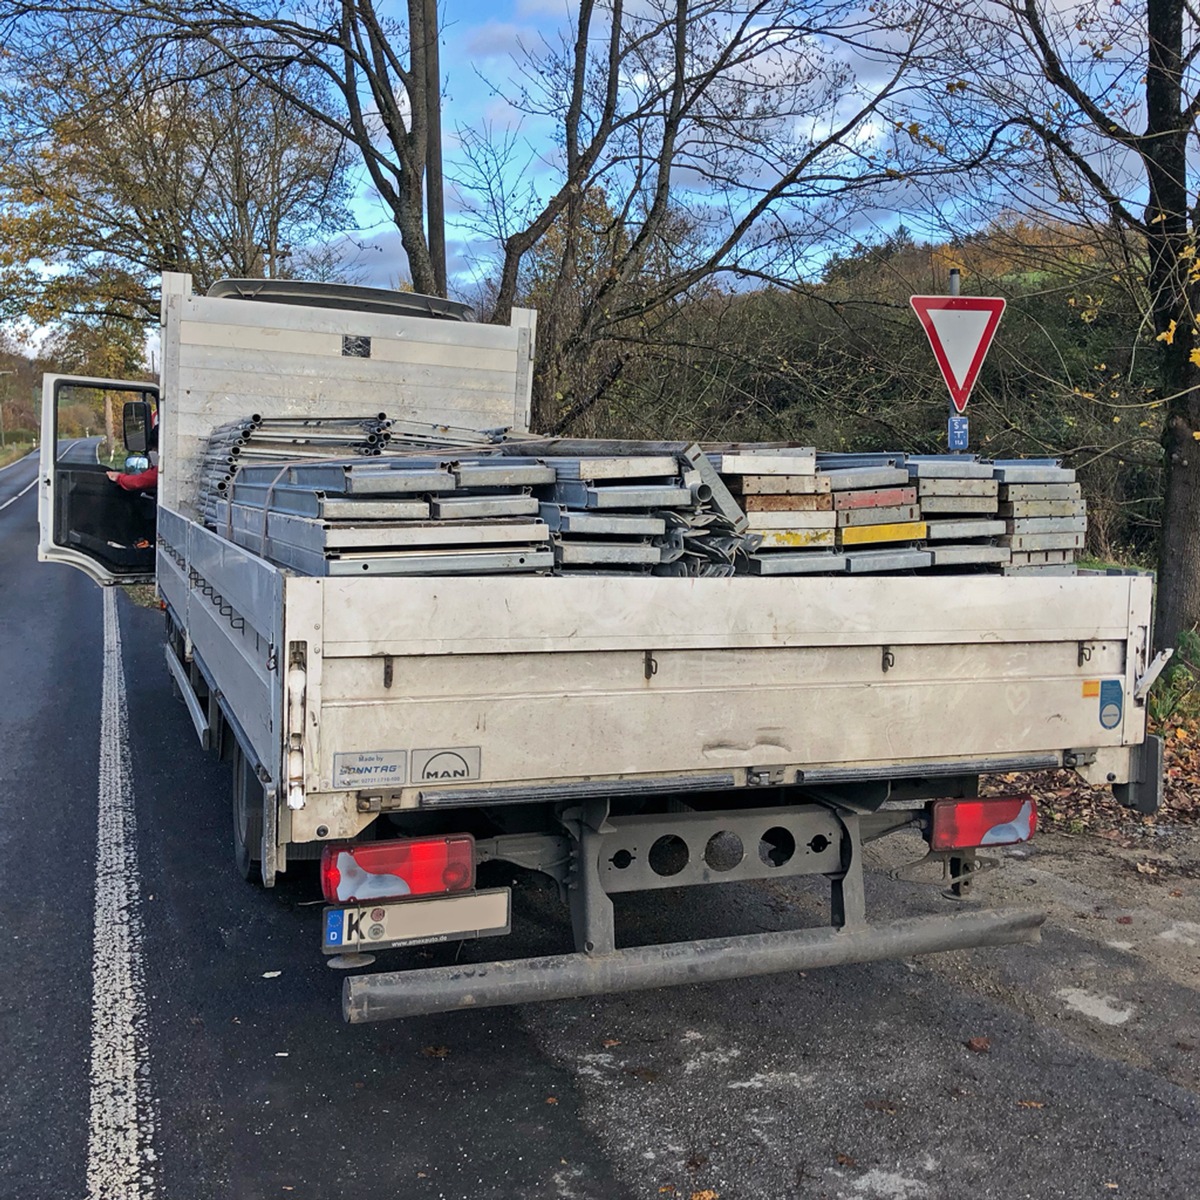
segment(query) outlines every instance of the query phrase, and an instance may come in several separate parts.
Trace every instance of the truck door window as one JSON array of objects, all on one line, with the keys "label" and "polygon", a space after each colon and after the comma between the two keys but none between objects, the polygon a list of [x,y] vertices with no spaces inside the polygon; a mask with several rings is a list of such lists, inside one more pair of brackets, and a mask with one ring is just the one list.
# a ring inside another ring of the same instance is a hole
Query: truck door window
[{"label": "truck door window", "polygon": [[83,552],[115,575],[142,575],[153,572],[155,559],[156,497],[152,488],[127,490],[108,478],[108,472],[140,472],[148,465],[148,455],[131,456],[126,449],[124,436],[126,404],[148,404],[152,427],[156,422],[158,398],[155,390],[120,390],[79,381],[61,380],[54,390],[56,439],[54,503],[54,540],[56,544]]}]

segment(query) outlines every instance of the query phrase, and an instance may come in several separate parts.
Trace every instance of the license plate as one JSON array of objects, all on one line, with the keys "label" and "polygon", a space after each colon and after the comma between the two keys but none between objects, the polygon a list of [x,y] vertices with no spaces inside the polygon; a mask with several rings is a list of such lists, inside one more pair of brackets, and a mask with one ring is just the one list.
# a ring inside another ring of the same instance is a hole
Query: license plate
[{"label": "license plate", "polygon": [[422,945],[453,940],[508,934],[511,930],[511,889],[499,888],[439,897],[411,899],[359,906],[325,908],[323,915],[322,949],[326,953],[339,953],[346,949],[381,948]]}]

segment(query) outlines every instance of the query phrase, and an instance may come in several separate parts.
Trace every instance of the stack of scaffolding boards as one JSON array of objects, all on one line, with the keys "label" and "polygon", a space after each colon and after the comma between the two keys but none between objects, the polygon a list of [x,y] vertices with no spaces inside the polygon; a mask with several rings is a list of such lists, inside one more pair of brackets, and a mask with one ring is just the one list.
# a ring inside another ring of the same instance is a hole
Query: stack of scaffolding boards
[{"label": "stack of scaffolding boards", "polygon": [[792,574],[813,573],[833,569],[838,522],[830,479],[818,473],[814,448],[740,448],[735,451],[710,454],[708,458],[745,514],[749,571],[756,574]]},{"label": "stack of scaffolding boards", "polygon": [[728,497],[713,499],[714,487],[721,489],[720,480],[694,447],[678,453],[615,454],[573,457],[549,456],[543,460],[556,476],[552,487],[540,489],[540,516],[550,530],[556,567],[560,572],[608,574],[632,571],[666,575],[718,576],[735,574],[737,557],[743,552],[741,513]]},{"label": "stack of scaffolding boards", "polygon": [[1007,574],[1073,574],[1086,529],[1086,511],[1073,473],[1048,460],[981,461],[971,455],[825,454],[795,446],[733,445],[707,448],[681,442],[548,440],[388,420],[383,415],[354,419],[245,419],[213,432],[198,500],[206,523],[225,538],[284,567],[309,575],[640,574],[664,576],[809,575],[1000,570]]},{"label": "stack of scaffolding boards", "polygon": [[821,472],[830,478],[838,524],[838,546],[849,574],[861,574],[926,568],[931,565],[931,556],[917,544],[924,539],[926,530],[918,500],[916,488],[902,462],[844,463],[834,460],[820,465]]},{"label": "stack of scaffolding boards", "polygon": [[334,461],[305,464],[255,464],[240,468],[224,497],[214,501],[212,527],[228,539],[283,566],[314,576],[530,573],[547,572],[555,565],[547,527],[537,516],[538,502],[531,489],[554,481],[553,470],[533,459],[412,456],[390,461]]},{"label": "stack of scaffolding boards", "polygon": [[988,565],[1004,567],[1009,561],[1009,550],[996,542],[1006,531],[1006,525],[999,517],[998,481],[994,478],[992,465],[959,455],[907,456],[906,463],[909,474],[916,486],[918,500],[926,525],[926,545],[934,568],[977,568]]},{"label": "stack of scaffolding boards", "polygon": [[995,462],[994,468],[999,487],[999,511],[1006,527],[1000,543],[1010,550],[1011,560],[1004,568],[1004,574],[1032,575],[1073,575],[1077,573],[1076,557],[1084,545],[1086,533],[1086,506],[1073,470],[1063,468],[1052,460],[1005,460]]},{"label": "stack of scaffolding boards", "polygon": [[372,458],[403,456],[423,450],[457,448],[478,449],[495,444],[505,431],[478,431],[455,427],[389,419],[383,412],[361,417],[266,418],[257,414],[217,427],[210,436],[202,464],[201,481],[201,507],[204,518],[211,523],[214,519],[214,503],[225,495],[241,468],[255,463],[316,462],[355,457]]},{"label": "stack of scaffolding boards", "polygon": [[270,462],[244,454],[262,425],[240,422],[216,432],[210,452],[214,458],[237,435],[243,452],[203,476],[200,506],[207,524],[229,540],[292,570],[316,576],[529,573],[648,573],[701,576],[733,575],[744,556],[745,517],[697,446],[660,453],[522,457],[520,444],[508,443],[501,454],[491,435],[409,425],[405,452],[338,458],[329,454],[348,447],[330,442],[321,456],[293,454],[306,432]]}]

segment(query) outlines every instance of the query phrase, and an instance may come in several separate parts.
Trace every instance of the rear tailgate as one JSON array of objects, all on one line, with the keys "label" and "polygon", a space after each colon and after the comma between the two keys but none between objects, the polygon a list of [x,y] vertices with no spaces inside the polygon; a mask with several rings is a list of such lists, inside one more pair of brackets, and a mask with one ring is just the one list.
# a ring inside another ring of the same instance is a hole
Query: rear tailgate
[{"label": "rear tailgate", "polygon": [[[306,658],[304,782],[306,793],[384,791],[401,806],[509,798],[578,781],[690,778],[694,786],[741,784],[752,771],[779,783],[901,763],[994,763],[1057,761],[1067,748],[1128,746],[1144,739],[1146,715],[1131,697],[1147,648],[1152,587],[1148,577],[970,577],[752,579],[566,578],[561,577],[286,579],[286,637]],[[296,813],[296,840],[307,822]]]}]

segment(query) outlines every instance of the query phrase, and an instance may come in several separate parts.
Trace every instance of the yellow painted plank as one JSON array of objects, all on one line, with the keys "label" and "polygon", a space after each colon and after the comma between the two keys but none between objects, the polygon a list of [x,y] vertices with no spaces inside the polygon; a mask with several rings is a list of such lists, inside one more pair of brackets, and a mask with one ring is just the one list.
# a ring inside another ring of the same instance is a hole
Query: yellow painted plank
[{"label": "yellow painted plank", "polygon": [[767,549],[834,547],[837,530],[831,529],[809,529],[807,530],[771,530],[762,532],[761,548]]},{"label": "yellow painted plank", "polygon": [[920,540],[926,538],[927,524],[923,521],[913,521],[870,526],[845,527],[839,530],[841,544],[847,545]]}]

